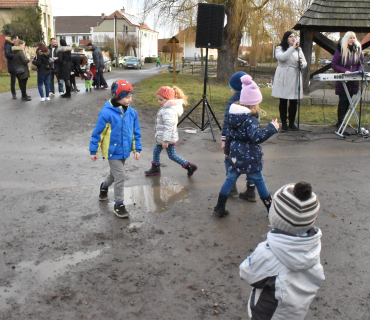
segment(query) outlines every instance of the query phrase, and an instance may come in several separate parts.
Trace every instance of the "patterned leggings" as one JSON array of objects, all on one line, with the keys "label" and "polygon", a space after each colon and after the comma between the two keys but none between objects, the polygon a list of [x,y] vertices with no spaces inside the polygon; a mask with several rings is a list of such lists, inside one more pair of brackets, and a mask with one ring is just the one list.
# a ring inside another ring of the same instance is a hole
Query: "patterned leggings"
[{"label": "patterned leggings", "polygon": [[[176,153],[175,146],[174,144],[170,144],[166,150],[167,150],[168,157],[172,160],[185,167],[188,162],[183,158],[177,155]],[[162,149],[162,145],[157,145],[154,147],[153,154],[153,161],[155,164],[159,164],[160,162],[160,154],[163,148]]]}]

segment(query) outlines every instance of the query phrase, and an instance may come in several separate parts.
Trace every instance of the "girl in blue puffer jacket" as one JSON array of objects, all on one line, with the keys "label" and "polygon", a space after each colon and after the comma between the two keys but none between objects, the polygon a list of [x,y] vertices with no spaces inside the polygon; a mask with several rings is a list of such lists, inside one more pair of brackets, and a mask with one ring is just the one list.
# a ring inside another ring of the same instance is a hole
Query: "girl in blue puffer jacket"
[{"label": "girl in blue puffer jacket", "polygon": [[256,186],[261,199],[268,210],[271,204],[271,196],[265,184],[262,173],[262,150],[260,143],[265,141],[278,131],[279,125],[277,119],[273,120],[270,124],[263,129],[259,129],[259,122],[257,118],[259,113],[259,104],[262,100],[262,95],[258,87],[249,75],[246,75],[241,78],[242,84],[242,88],[239,102],[231,104],[229,112],[229,125],[227,133],[224,151],[225,158],[229,159],[228,173],[227,178],[220,191],[217,205],[214,209],[215,215],[222,217],[230,214],[225,208],[229,193],[231,189],[241,174],[248,174],[248,179],[252,180]]}]

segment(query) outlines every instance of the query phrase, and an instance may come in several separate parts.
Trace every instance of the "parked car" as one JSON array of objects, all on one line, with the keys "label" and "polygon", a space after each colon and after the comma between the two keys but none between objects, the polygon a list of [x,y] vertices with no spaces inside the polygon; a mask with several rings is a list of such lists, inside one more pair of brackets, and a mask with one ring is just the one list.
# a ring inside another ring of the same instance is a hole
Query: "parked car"
[{"label": "parked car", "polygon": [[331,59],[322,59],[318,61],[318,64],[321,65],[326,65],[331,63]]},{"label": "parked car", "polygon": [[142,65],[141,60],[136,57],[131,57],[127,59],[125,64],[124,67],[126,69],[130,68],[141,69]]},{"label": "parked car", "polygon": [[104,56],[103,58],[104,60],[104,66],[105,72],[111,72],[111,64],[112,64],[110,59],[109,58]]},{"label": "parked car", "polygon": [[[120,57],[119,58],[118,65],[119,67],[123,67],[129,57],[130,58],[134,56],[122,56]],[[112,65],[115,66],[115,60],[113,60]]]}]

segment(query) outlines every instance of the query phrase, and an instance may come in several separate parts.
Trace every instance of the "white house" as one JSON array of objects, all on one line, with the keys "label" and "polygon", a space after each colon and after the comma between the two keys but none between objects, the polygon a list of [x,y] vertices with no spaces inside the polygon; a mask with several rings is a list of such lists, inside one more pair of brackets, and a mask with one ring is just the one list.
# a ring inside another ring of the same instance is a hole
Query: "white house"
[{"label": "white house", "polygon": [[[156,57],[158,52],[158,32],[151,30],[147,25],[143,23],[136,17],[126,13],[124,8],[119,11],[118,10],[108,16],[104,16],[99,25],[91,28],[92,38],[93,42],[98,42],[105,37],[114,38],[114,28],[115,14],[117,17],[116,23],[117,29],[117,36],[120,36],[124,38],[128,36],[137,40],[137,47],[136,52],[138,57],[142,59],[146,57]],[[133,49],[131,49],[130,55],[134,55]],[[121,55],[124,53],[120,52],[118,53]]]}]

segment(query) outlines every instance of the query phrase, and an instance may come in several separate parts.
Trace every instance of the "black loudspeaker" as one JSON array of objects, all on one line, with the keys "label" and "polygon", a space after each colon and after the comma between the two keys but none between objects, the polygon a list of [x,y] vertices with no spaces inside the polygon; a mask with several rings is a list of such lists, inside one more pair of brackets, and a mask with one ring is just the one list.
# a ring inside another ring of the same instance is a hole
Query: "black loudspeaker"
[{"label": "black loudspeaker", "polygon": [[196,32],[196,42],[195,47],[200,48],[213,48],[217,49],[221,48],[222,44],[224,24],[225,10],[225,5],[214,4],[204,3],[199,3],[198,6],[197,27]]}]

